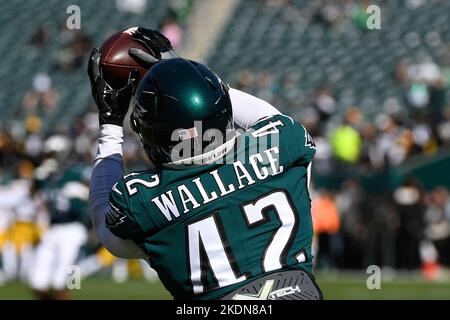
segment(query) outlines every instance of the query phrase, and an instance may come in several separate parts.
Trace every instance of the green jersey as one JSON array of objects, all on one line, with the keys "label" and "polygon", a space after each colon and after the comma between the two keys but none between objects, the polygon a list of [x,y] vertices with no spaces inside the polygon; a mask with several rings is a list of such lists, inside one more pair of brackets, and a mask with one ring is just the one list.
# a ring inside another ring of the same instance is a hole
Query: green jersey
[{"label": "green jersey", "polygon": [[148,256],[150,264],[157,272],[162,282],[174,298],[189,299],[217,299],[251,280],[281,269],[298,268],[311,271],[312,258],[311,245],[313,234],[308,187],[310,163],[315,153],[315,144],[303,126],[286,116],[276,115],[261,120],[237,138],[234,151],[228,153],[219,161],[206,165],[164,168],[156,172],[144,171],[127,175],[113,187],[110,196],[111,209],[106,218],[106,224],[117,237],[134,240]]}]

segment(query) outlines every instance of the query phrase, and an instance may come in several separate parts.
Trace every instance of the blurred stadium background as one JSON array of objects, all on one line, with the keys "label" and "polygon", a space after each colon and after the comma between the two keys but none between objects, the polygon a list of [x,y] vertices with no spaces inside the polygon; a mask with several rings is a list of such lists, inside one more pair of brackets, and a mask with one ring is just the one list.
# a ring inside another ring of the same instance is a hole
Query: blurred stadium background
[{"label": "blurred stadium background", "polygon": [[[74,196],[78,202],[77,217],[89,229],[86,194],[91,164],[96,148],[97,119],[85,70],[88,53],[114,32],[136,25],[159,29],[168,37],[182,56],[205,62],[232,86],[262,98],[303,123],[316,139],[317,153],[313,168],[313,214],[315,230],[316,274],[327,299],[450,299],[450,2],[446,0],[361,1],[357,0],[110,0],[98,2],[83,0],[12,0],[0,2],[0,23],[4,28],[0,38],[0,108],[0,299],[32,298],[27,285],[28,272],[33,268],[33,250],[49,225],[49,210],[39,196],[52,172],[59,172],[62,190],[68,181],[77,181],[80,193],[65,196],[71,205]],[[90,233],[80,250],[78,259],[83,277],[82,288],[71,292],[73,298],[96,299],[114,298],[159,299],[170,298],[151,271],[138,262],[127,262],[111,257]],[[134,135],[128,129],[124,147],[127,171],[145,166],[145,158]],[[379,265],[383,273],[381,290],[368,290],[366,267]],[[66,26],[67,8],[76,4],[81,10],[81,30],[69,30]],[[369,30],[367,7],[373,3],[381,7],[381,30]]]}]

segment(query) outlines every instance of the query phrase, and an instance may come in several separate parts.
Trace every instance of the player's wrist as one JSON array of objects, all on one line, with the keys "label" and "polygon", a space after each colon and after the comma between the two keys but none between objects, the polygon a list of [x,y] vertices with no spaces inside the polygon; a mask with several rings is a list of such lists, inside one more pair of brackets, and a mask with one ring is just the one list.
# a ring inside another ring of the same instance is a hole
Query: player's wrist
[{"label": "player's wrist", "polygon": [[98,148],[96,157],[96,161],[100,159],[110,158],[111,156],[115,156],[117,155],[122,156],[123,131],[123,126],[111,124],[105,124],[100,126],[98,142]]},{"label": "player's wrist", "polygon": [[123,125],[121,124],[119,125],[111,123],[105,123],[100,125],[99,131],[100,133],[99,137],[101,138],[105,138],[110,137],[123,139]]}]

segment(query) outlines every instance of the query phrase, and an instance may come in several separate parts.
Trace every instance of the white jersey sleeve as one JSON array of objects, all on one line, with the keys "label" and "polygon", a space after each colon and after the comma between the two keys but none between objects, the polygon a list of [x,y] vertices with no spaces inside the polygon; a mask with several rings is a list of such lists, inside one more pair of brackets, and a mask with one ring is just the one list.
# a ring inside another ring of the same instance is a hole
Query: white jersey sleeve
[{"label": "white jersey sleeve", "polygon": [[280,114],[280,112],[273,106],[267,102],[261,99],[236,89],[230,88],[229,92],[232,105],[233,115],[235,124],[242,128],[247,129],[260,119],[269,116]]}]

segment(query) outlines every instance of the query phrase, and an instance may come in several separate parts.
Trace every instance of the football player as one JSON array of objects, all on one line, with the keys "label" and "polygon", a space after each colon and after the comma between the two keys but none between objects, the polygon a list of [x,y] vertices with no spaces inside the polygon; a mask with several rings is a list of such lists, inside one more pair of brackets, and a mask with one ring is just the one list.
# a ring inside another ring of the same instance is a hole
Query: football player
[{"label": "football player", "polygon": [[0,208],[2,215],[0,223],[0,234],[2,229],[6,231],[3,241],[2,256],[4,275],[4,281],[17,279],[25,283],[28,283],[28,278],[32,265],[34,247],[40,236],[40,229],[39,219],[43,212],[40,208],[30,181],[22,177],[12,181],[9,186],[0,191],[2,195],[0,202]]},{"label": "football player", "polygon": [[[30,286],[38,299],[46,300],[50,299],[63,300],[68,299],[69,295],[66,286],[66,280],[71,271],[70,267],[75,263],[82,245],[87,241],[87,231],[84,222],[88,209],[88,187],[84,181],[83,172],[75,165],[68,168],[63,168],[55,162],[55,166],[48,170],[45,175],[40,175],[36,181],[36,187],[49,215],[49,226],[36,248],[35,256],[30,275]],[[46,167],[46,162],[42,165]],[[54,160],[47,160],[49,162]]]},{"label": "football player", "polygon": [[[94,96],[99,112],[100,130],[98,151],[92,175],[89,200],[94,230],[102,243],[110,252],[119,257],[145,259],[157,272],[166,289],[177,299],[321,299],[322,295],[311,274],[312,263],[311,244],[313,233],[308,186],[310,165],[315,153],[315,144],[304,127],[261,100],[228,87],[221,79],[203,64],[176,57],[169,42],[156,32],[140,28],[134,34],[135,40],[146,45],[152,55],[136,49],[128,52],[145,66],[151,67],[133,94],[136,82],[131,72],[128,85],[121,90],[112,91],[102,78],[99,69],[99,52],[94,50],[90,59],[88,69]],[[123,177],[122,148],[123,139],[122,126],[131,100],[131,126],[139,137],[154,168],[128,174]],[[235,128],[235,123],[246,130],[240,133]]]}]

